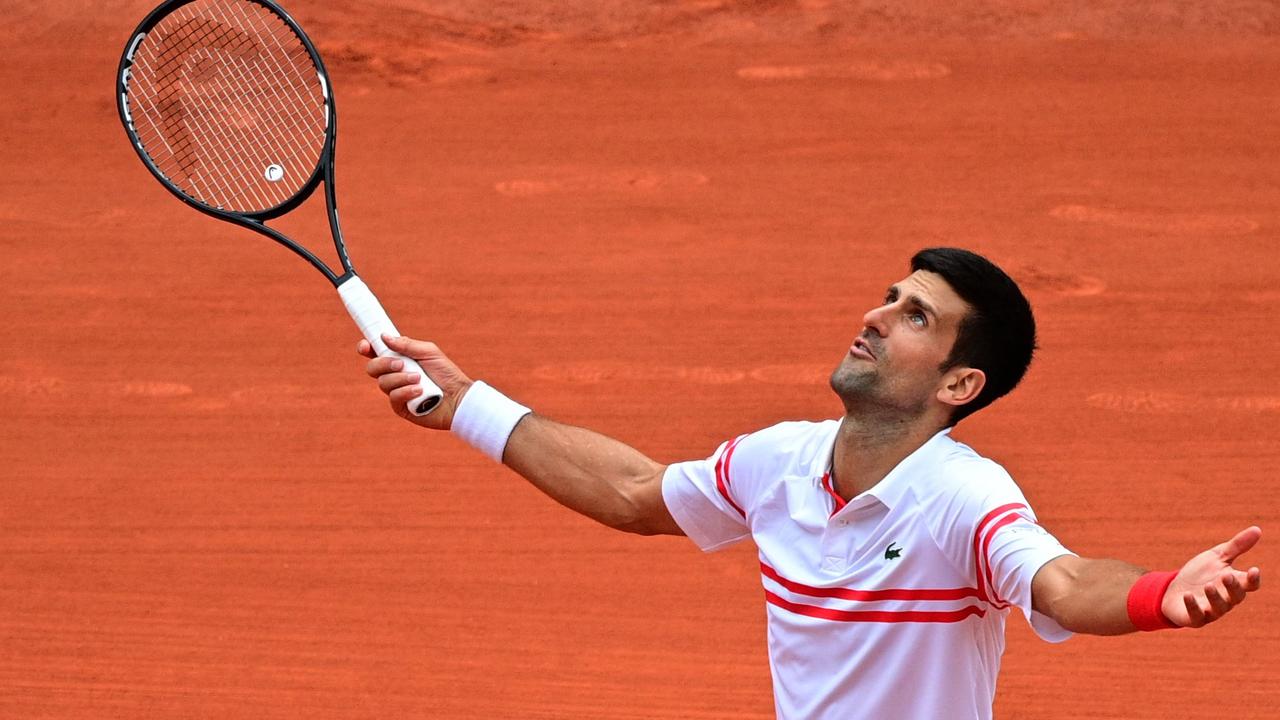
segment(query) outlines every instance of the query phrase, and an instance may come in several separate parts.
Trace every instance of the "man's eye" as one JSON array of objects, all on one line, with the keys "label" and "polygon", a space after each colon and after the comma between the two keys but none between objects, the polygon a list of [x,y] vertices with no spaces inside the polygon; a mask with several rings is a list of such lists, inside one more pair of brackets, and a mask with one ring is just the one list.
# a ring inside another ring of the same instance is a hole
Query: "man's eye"
[{"label": "man's eye", "polygon": [[908,315],[909,320],[914,324],[920,327],[923,327],[927,325],[927,320],[924,314],[919,312],[915,312]]}]

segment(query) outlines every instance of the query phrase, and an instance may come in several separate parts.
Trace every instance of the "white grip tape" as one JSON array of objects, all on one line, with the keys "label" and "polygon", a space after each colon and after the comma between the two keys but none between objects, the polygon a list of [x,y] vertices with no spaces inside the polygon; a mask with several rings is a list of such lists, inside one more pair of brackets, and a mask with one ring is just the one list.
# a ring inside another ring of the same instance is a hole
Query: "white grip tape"
[{"label": "white grip tape", "polygon": [[416,416],[424,416],[438,405],[443,393],[415,361],[389,349],[382,340],[382,334],[396,336],[400,334],[377,299],[361,279],[353,275],[336,288],[346,308],[366,339],[372,346],[379,357],[399,357],[404,364],[402,372],[417,373],[420,377],[419,385],[423,392],[409,402],[409,411]]},{"label": "white grip tape", "polygon": [[510,399],[482,381],[475,381],[464,394],[452,420],[451,430],[464,441],[497,462],[501,462],[509,438],[516,426],[524,416],[530,413],[530,409]]}]

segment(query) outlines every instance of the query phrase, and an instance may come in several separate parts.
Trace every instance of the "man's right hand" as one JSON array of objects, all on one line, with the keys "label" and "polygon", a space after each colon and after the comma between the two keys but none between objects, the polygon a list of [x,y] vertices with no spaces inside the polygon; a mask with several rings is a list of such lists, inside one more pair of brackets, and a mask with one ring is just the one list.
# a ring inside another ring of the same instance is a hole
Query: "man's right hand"
[{"label": "man's right hand", "polygon": [[369,343],[362,339],[357,346],[358,353],[371,360],[366,365],[366,374],[378,381],[379,388],[388,396],[391,407],[397,415],[417,425],[432,429],[449,430],[454,414],[463,396],[473,382],[433,343],[400,336],[383,335],[382,339],[390,349],[415,360],[444,393],[439,406],[425,416],[414,416],[408,409],[407,404],[422,392],[417,386],[420,379],[416,373],[402,373],[403,362],[396,357],[377,357]]}]

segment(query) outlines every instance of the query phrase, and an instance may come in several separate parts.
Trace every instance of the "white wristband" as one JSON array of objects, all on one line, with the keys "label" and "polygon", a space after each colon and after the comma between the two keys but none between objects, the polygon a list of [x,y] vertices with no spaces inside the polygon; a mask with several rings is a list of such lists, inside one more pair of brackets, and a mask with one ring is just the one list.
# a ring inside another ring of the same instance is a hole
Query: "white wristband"
[{"label": "white wristband", "polygon": [[497,462],[501,462],[508,439],[519,421],[532,410],[510,399],[484,382],[476,381],[466,392],[453,417],[451,429],[458,437]]}]

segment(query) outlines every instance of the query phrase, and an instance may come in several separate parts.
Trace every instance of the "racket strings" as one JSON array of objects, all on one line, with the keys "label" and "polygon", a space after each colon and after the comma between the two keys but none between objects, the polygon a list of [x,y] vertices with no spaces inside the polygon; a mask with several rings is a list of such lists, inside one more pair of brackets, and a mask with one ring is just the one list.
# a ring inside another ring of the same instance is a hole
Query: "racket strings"
[{"label": "racket strings", "polygon": [[[287,139],[278,132],[271,133],[273,143],[244,130],[255,122],[255,117],[267,117],[271,111],[261,100],[262,92],[235,92],[262,80],[254,77],[254,70],[245,67],[245,57],[252,59],[256,55],[257,43],[245,33],[235,33],[229,43],[223,34],[215,31],[220,25],[204,23],[196,39],[215,48],[202,47],[183,63],[184,76],[195,81],[196,92],[186,94],[193,112],[187,113],[188,121],[194,123],[202,131],[213,134],[230,129],[232,142],[217,145],[231,157],[214,159],[206,151],[202,160],[211,165],[223,159],[222,167],[244,169],[240,180],[257,180],[252,173],[254,155],[272,154],[276,148],[291,149]],[[282,84],[275,90],[292,90],[292,101],[304,102],[303,97],[277,62],[273,68],[264,64],[264,69],[281,73],[274,79],[288,82],[287,88]],[[244,102],[240,108],[220,101],[238,95]],[[226,13],[216,14],[223,27],[231,26],[232,20]],[[290,153],[295,165],[305,165],[295,153]],[[260,191],[253,195],[260,202],[267,202]],[[260,183],[250,182],[247,187],[253,192]],[[188,155],[185,169],[190,171],[193,165]],[[269,132],[276,130],[272,124],[261,126]],[[306,132],[293,123],[292,130]],[[278,202],[280,197],[271,197],[271,204]],[[195,150],[208,150],[202,146],[196,145]],[[284,115],[282,119],[291,120],[291,115]]]},{"label": "racket strings", "polygon": [[247,215],[284,204],[305,187],[321,158],[329,122],[327,99],[316,66],[304,44],[287,23],[265,7],[245,0],[199,0],[181,7],[157,23],[137,47],[125,91],[136,140],[158,170],[184,194],[207,205]]}]

